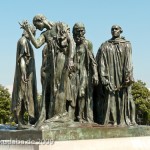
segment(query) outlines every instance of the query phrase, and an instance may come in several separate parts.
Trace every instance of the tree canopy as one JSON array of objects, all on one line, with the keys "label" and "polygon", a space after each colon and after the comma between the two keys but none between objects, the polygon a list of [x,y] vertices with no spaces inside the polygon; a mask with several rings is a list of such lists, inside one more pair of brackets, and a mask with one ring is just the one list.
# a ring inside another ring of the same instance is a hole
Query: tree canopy
[{"label": "tree canopy", "polygon": [[135,102],[136,106],[137,119],[141,119],[138,117],[141,117],[142,121],[141,120],[141,124],[150,124],[150,92],[148,88],[146,87],[146,83],[145,83],[140,80],[139,80],[133,84],[132,88],[132,92],[133,98]]},{"label": "tree canopy", "polygon": [[0,123],[5,123],[9,121],[10,115],[10,94],[7,88],[6,88],[1,85],[0,86]]}]

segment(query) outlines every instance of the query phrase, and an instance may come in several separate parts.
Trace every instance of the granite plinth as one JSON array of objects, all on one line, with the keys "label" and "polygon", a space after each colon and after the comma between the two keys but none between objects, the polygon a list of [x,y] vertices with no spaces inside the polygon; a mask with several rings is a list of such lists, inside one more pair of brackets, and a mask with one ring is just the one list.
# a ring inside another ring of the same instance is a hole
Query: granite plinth
[{"label": "granite plinth", "polygon": [[3,130],[1,131],[0,132],[0,140],[30,140],[39,141],[37,140],[42,139],[42,131],[36,130],[9,130],[5,131]]},{"label": "granite plinth", "polygon": [[78,140],[95,139],[113,138],[128,137],[135,137],[146,136],[150,136],[150,126],[141,126],[123,127],[110,127],[90,125],[80,125],[77,127],[70,127],[58,129],[53,129],[49,130],[49,133],[47,130],[43,130],[42,133],[42,138],[45,139],[51,139],[57,141],[74,140]]},{"label": "granite plinth", "polygon": [[14,130],[0,131],[0,140],[25,140],[33,140],[37,141],[42,140],[48,140],[48,139],[56,141],[78,140],[95,139],[113,138],[128,137],[135,137],[146,136],[150,136],[150,126],[140,126],[120,127],[109,127],[92,124],[73,124],[67,125],[67,123],[64,127],[64,124],[60,124],[58,125],[54,125],[52,126],[46,125],[41,128],[41,130],[35,130],[31,129],[23,130]]}]

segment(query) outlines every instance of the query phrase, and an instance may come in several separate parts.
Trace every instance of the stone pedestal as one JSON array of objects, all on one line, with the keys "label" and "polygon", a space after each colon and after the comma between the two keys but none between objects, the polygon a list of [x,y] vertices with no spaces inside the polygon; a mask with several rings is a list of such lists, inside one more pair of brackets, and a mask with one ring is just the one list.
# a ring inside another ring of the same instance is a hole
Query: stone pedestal
[{"label": "stone pedestal", "polygon": [[35,130],[31,129],[25,130],[14,130],[0,131],[0,149],[5,150],[5,149],[10,150],[27,150],[25,149],[32,150],[50,150],[48,149],[55,150],[66,149],[66,150],[70,149],[74,150],[78,149],[87,150],[121,150],[149,150],[150,146],[150,127],[148,126],[123,127],[111,127],[113,126],[106,127],[94,124],[81,124],[77,123],[73,124],[62,124],[58,123],[60,124],[52,124],[50,125],[46,124],[41,127],[41,130]]}]

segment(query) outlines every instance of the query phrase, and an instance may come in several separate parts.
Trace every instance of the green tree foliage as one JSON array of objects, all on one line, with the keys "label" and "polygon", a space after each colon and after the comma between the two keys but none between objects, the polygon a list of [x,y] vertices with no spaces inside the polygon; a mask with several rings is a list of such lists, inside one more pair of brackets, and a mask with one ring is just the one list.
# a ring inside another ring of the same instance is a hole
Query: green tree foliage
[{"label": "green tree foliage", "polygon": [[136,106],[137,120],[139,115],[141,118],[142,116],[142,120],[141,124],[150,124],[150,92],[148,88],[147,88],[145,83],[144,83],[140,80],[139,80],[133,84],[132,88],[132,92],[133,98],[135,102]]},{"label": "green tree foliage", "polygon": [[1,84],[0,87],[0,123],[5,123],[9,121],[10,115],[10,94],[7,88],[4,88]]}]

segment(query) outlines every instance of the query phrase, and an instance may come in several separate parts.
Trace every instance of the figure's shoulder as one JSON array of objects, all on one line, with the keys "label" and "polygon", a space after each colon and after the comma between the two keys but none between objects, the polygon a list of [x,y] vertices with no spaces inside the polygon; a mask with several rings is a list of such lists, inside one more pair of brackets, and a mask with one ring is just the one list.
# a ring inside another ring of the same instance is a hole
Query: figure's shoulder
[{"label": "figure's shoulder", "polygon": [[129,44],[130,44],[130,41],[125,39],[125,37],[121,37],[121,42],[123,42]]},{"label": "figure's shoulder", "polygon": [[47,41],[53,37],[55,37],[55,35],[52,31],[52,29],[48,29],[50,30],[43,31],[41,34],[42,37],[43,35],[46,40]]},{"label": "figure's shoulder", "polygon": [[131,44],[129,40],[125,39],[125,37],[122,37],[122,41],[123,41],[128,44]]},{"label": "figure's shoulder", "polygon": [[18,40],[18,44],[22,45],[26,45],[25,44],[27,41],[27,39],[23,36]]},{"label": "figure's shoulder", "polygon": [[131,41],[127,41],[126,43],[126,47],[127,49],[131,49],[132,47],[131,43],[129,42]]},{"label": "figure's shoulder", "polygon": [[105,53],[105,50],[106,52],[109,47],[111,43],[110,44],[108,40],[106,41],[105,41],[102,43],[100,45],[97,52],[97,56],[102,55],[100,54]]},{"label": "figure's shoulder", "polygon": [[120,38],[122,39],[121,42],[122,44],[123,42],[126,46],[127,47],[131,47],[131,43],[128,39],[127,41],[124,37]]},{"label": "figure's shoulder", "polygon": [[85,38],[85,42],[90,45],[91,44],[92,46],[92,42],[90,40],[86,39]]},{"label": "figure's shoulder", "polygon": [[107,46],[111,44],[108,39],[107,41],[106,41],[105,41],[100,45],[100,49],[101,48],[109,47]]},{"label": "figure's shoulder", "polygon": [[93,45],[91,41],[86,39],[85,38],[85,43],[88,48],[88,49],[92,50],[93,49]]}]

